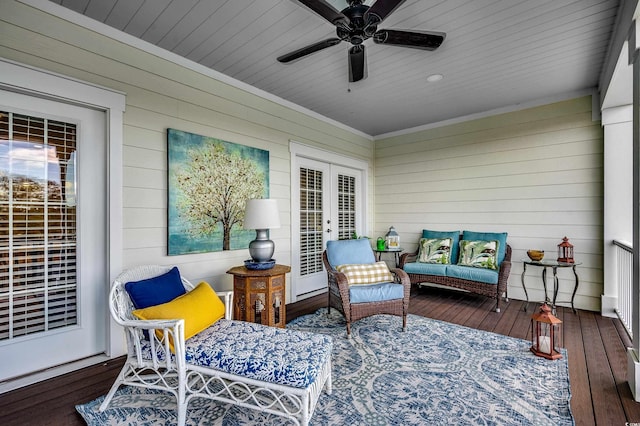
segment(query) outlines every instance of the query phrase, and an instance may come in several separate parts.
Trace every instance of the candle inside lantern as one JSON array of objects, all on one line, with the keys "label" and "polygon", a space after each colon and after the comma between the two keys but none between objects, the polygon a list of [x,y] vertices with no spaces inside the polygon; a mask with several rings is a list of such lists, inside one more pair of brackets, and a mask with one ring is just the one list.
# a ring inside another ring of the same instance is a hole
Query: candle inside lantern
[{"label": "candle inside lantern", "polygon": [[541,352],[549,354],[551,351],[550,338],[547,336],[542,336],[538,337],[538,351]]}]

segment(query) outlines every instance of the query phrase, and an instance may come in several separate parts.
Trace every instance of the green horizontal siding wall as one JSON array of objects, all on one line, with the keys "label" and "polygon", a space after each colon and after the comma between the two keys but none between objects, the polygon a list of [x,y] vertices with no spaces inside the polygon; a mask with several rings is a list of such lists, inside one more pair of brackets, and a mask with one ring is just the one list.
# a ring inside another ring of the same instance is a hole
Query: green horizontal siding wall
[{"label": "green horizontal siding wall", "polygon": [[[509,282],[509,297],[525,299],[521,284],[522,262],[528,248],[544,249],[549,260],[557,258],[557,245],[566,234],[575,247],[575,259],[583,263],[578,269],[580,283],[575,306],[590,310],[599,310],[603,284],[602,262],[603,232],[603,133],[600,122],[592,120],[592,102],[589,96],[375,141],[375,183],[376,235],[382,235],[390,225],[394,225],[401,235],[403,248],[415,250],[422,229],[496,231],[508,231],[514,261]],[[530,298],[542,300],[541,268],[528,268],[526,280]],[[573,286],[573,274],[568,270],[560,270],[560,300],[569,300]]]},{"label": "green horizontal siding wall", "polygon": [[192,281],[207,280],[217,289],[230,288],[232,279],[225,272],[231,267],[242,263],[248,256],[248,250],[241,250],[168,257],[166,243],[167,199],[166,128],[172,128],[213,137],[266,150],[270,152],[270,195],[278,200],[281,211],[282,227],[270,233],[276,244],[275,256],[279,263],[289,264],[291,259],[290,200],[290,140],[373,163],[373,144],[371,139],[228,84],[210,76],[42,11],[12,0],[5,0],[0,7],[0,56],[5,58],[127,93],[124,119],[123,222],[124,267],[147,263],[176,264]]}]

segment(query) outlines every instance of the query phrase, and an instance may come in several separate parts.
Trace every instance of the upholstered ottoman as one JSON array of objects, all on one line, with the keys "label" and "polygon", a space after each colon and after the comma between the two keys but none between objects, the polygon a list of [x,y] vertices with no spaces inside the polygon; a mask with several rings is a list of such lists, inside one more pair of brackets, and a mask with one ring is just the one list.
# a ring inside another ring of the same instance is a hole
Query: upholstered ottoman
[{"label": "upholstered ottoman", "polygon": [[[327,392],[331,394],[331,364],[332,342],[329,336],[272,327],[241,321],[221,319],[207,329],[188,339],[185,343],[187,370],[187,382],[186,403],[193,397],[202,397],[243,406],[293,419],[297,423],[307,425],[311,417],[320,394],[326,383]],[[141,349],[149,354],[152,348],[147,344]],[[159,360],[163,359],[162,350],[157,355]]]}]

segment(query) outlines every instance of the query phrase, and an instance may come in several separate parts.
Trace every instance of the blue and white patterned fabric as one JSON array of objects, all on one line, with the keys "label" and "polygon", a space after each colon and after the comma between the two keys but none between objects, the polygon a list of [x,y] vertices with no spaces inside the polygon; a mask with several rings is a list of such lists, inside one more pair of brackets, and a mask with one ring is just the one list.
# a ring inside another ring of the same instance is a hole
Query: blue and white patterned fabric
[{"label": "blue and white patterned fabric", "polygon": [[[331,356],[332,348],[332,338],[324,335],[278,328],[240,321],[221,319],[207,329],[185,341],[186,351],[186,363],[194,365],[203,366],[261,381],[301,388],[305,388],[314,382],[327,358]],[[150,344],[146,343],[141,350],[150,357]],[[163,355],[158,358],[164,359]]]},{"label": "blue and white patterned fabric", "polygon": [[[316,314],[299,317],[286,325],[292,329],[333,335],[333,393],[321,393],[310,425],[396,426],[401,425],[575,426],[570,405],[571,391],[566,350],[561,349],[564,358],[552,361],[533,355],[529,349],[531,342],[417,316],[409,315],[409,328],[401,334],[402,318],[390,315],[375,315],[352,323],[352,339],[345,339],[345,319],[338,311],[322,308]],[[77,408],[89,426],[134,424],[140,426],[176,423],[176,399],[166,392],[122,386],[108,409],[101,413],[98,408],[103,397]],[[295,426],[294,421],[234,405],[212,402],[197,398],[191,403],[187,412],[187,425],[226,425]]]}]

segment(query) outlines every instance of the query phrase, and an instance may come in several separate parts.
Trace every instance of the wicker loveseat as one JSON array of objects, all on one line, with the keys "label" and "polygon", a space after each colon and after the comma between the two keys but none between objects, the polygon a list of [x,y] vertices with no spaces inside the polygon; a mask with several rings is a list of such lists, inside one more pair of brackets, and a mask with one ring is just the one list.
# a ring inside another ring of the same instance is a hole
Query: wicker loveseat
[{"label": "wicker loveseat", "polygon": [[[473,293],[490,297],[496,300],[495,311],[500,313],[500,304],[503,297],[507,302],[507,283],[511,267],[511,259],[512,249],[506,242],[507,233],[483,233],[468,231],[461,233],[457,231],[439,231],[423,230],[422,239],[451,238],[451,263],[447,264],[429,263],[418,262],[419,249],[412,253],[401,254],[399,267],[406,272],[412,284],[420,285],[424,283],[431,283],[461,289]],[[474,240],[498,240],[500,248],[497,254],[497,264],[495,270],[465,266],[457,264],[459,247],[462,241],[471,241]]]}]

